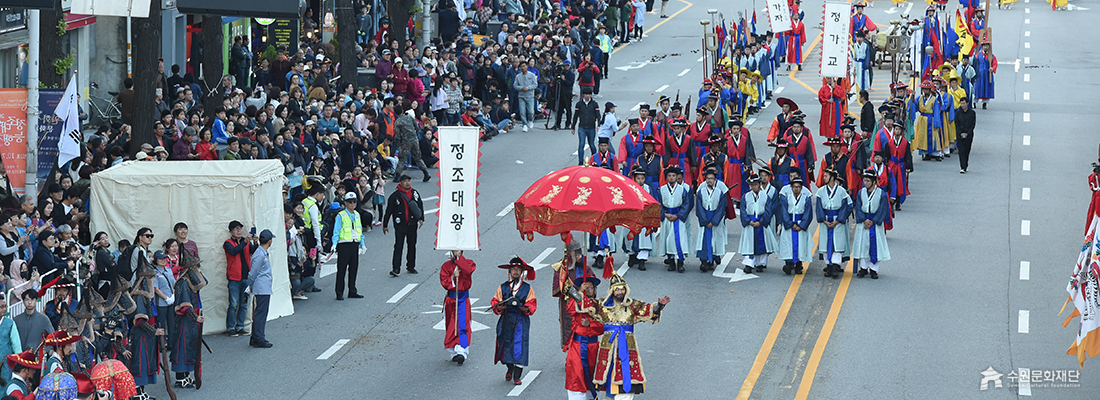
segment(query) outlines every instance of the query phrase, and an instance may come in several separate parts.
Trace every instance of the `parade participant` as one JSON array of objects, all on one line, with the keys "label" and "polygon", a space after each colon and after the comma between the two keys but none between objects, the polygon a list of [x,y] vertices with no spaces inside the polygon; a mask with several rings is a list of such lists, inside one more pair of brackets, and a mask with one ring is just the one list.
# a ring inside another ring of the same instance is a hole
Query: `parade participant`
[{"label": "parade participant", "polygon": [[777,115],[770,128],[767,140],[770,143],[774,143],[777,139],[782,137],[790,126],[793,118],[793,113],[798,110],[797,104],[785,97],[776,98],[776,103],[780,105],[782,109],[781,113]]},{"label": "parade participant", "polygon": [[202,327],[204,320],[200,290],[206,286],[208,282],[201,270],[197,257],[193,258],[184,258],[183,267],[174,287],[175,303],[170,323],[174,324],[173,334],[169,338],[171,370],[175,373],[174,387],[181,388],[195,387],[195,378],[190,375],[202,366],[198,363],[200,359]]},{"label": "parade participant", "polygon": [[726,192],[730,189],[717,177],[720,166],[713,164],[708,164],[705,169],[703,181],[699,186],[695,194],[695,211],[699,226],[695,242],[696,255],[700,260],[700,273],[715,269],[715,265],[725,254],[728,240],[725,219],[727,199]]},{"label": "parade participant", "polygon": [[758,102],[759,94],[754,83],[750,79],[751,72],[747,68],[742,68],[739,72],[738,84],[737,84],[740,95],[738,98],[738,107],[737,114],[744,118],[750,113],[752,107]]},{"label": "parade participant", "polygon": [[976,114],[970,106],[970,102],[968,98],[964,97],[960,99],[960,107],[956,114],[956,126],[958,137],[958,147],[960,166],[960,173],[965,173],[968,171],[969,159],[973,138],[976,119]]},{"label": "parade participant", "polygon": [[712,132],[711,125],[708,118],[708,113],[705,108],[701,107],[696,110],[696,119],[688,128],[688,133],[692,142],[694,153],[698,158],[693,159],[695,165],[700,166],[705,165],[700,162],[703,156],[707,151],[708,141]]},{"label": "parade participant", "polygon": [[[343,197],[344,209],[339,212],[335,219],[331,241],[337,254],[337,273],[335,289],[337,300],[344,300],[345,277],[348,293],[348,298],[364,298],[357,290],[356,283],[359,264],[359,255],[361,250],[366,248],[365,239],[363,235],[362,220],[358,211],[358,199],[355,192],[348,192]],[[399,266],[400,254],[397,254],[395,263]],[[410,255],[416,250],[410,249]],[[391,204],[393,198],[396,193],[391,196]],[[393,268],[399,271],[398,267]]]},{"label": "parade participant", "polygon": [[[741,204],[740,217],[743,228],[740,236],[739,251],[743,256],[744,273],[752,273],[755,266],[756,272],[762,272],[766,268],[768,256],[775,251],[776,245],[775,231],[771,228],[774,206],[773,198],[761,189],[765,184],[759,175],[750,173],[748,180],[752,192],[745,194]],[[762,169],[762,173],[766,172]]]},{"label": "parade participant", "polygon": [[[637,266],[640,271],[645,271],[647,262],[653,247],[653,234],[650,233],[648,228],[643,228],[642,231],[634,235],[633,239],[628,239],[624,237],[623,245],[625,250],[630,256],[628,263],[628,267]],[[648,171],[640,165],[636,165],[632,172],[632,177],[635,183],[639,185],[645,193],[653,194],[652,189],[657,186],[651,186],[648,182]]]},{"label": "parade participant", "polygon": [[131,291],[136,307],[133,312],[129,343],[132,355],[128,367],[133,375],[135,384],[137,388],[137,399],[146,400],[152,398],[145,392],[145,385],[157,384],[157,377],[159,362],[159,348],[156,337],[165,335],[165,330],[157,325],[159,318],[156,314],[156,308],[151,300],[155,297],[153,281],[156,275],[156,271],[151,265],[143,264],[135,271],[136,281]]},{"label": "parade participant", "polygon": [[650,189],[660,186],[661,177],[663,173],[664,164],[662,156],[655,150],[659,143],[653,136],[646,136],[643,140],[643,148],[644,152],[639,156],[635,162],[635,169],[641,167],[645,172],[645,181],[649,186]]},{"label": "parade participant", "polygon": [[769,147],[775,147],[775,154],[769,163],[769,174],[774,173],[776,179],[770,183],[777,190],[785,186],[789,183],[790,171],[799,171],[797,162],[792,158],[788,156],[789,145],[786,140],[781,138],[774,143],[769,145]]},{"label": "parade participant", "polygon": [[34,353],[29,350],[16,354],[8,355],[5,359],[6,366],[13,371],[11,379],[6,380],[7,384],[4,392],[6,396],[11,396],[17,400],[30,399],[34,398],[31,394],[32,381],[41,368],[41,364]]},{"label": "parade participant", "polygon": [[[926,14],[921,25],[921,42],[919,47],[921,56],[920,71],[920,76],[926,78],[930,75],[932,70],[942,62],[942,50],[941,42],[943,38],[943,32],[940,28],[939,20],[936,15],[936,10],[934,6],[929,6],[926,10]],[[923,50],[930,47],[933,49],[930,53]],[[913,69],[918,70],[915,66]]]},{"label": "parade participant", "polygon": [[819,257],[827,263],[824,272],[826,277],[838,278],[842,274],[843,268],[842,264],[848,260],[849,248],[849,232],[847,224],[847,220],[853,206],[851,199],[843,186],[843,180],[839,171],[831,168],[824,171],[825,184],[817,190],[815,204],[815,213],[818,223],[826,229],[820,230],[821,238],[818,244]]},{"label": "parade participant", "polygon": [[[410,274],[416,274],[415,264],[416,258],[417,231],[423,224],[425,219],[423,201],[418,191],[411,186],[411,178],[406,175],[402,175],[398,178],[399,184],[396,191],[388,198],[385,213],[383,217],[383,233],[389,233],[388,225],[392,218],[394,226],[395,240],[392,261],[392,269],[390,273],[392,277],[398,276],[400,271],[401,257],[405,245],[409,246],[406,255],[406,272]],[[357,262],[358,257],[354,257],[353,262]],[[365,246],[365,241],[361,246]],[[361,234],[357,237],[362,238]]]},{"label": "parade participant", "polygon": [[888,143],[892,140],[895,127],[894,122],[897,116],[892,112],[893,108],[885,104],[878,108],[882,116],[881,123],[878,123],[878,129],[874,131],[874,134],[868,143],[864,144],[870,146],[868,152],[875,153],[885,151],[888,147]]},{"label": "parade participant", "polygon": [[734,118],[729,121],[729,127],[726,142],[726,153],[729,157],[729,162],[726,166],[724,180],[732,192],[730,198],[739,203],[743,196],[748,190],[747,177],[757,159],[751,137],[739,118]]},{"label": "parade participant", "polygon": [[946,85],[946,81],[941,77],[934,77],[933,81],[936,87],[937,98],[936,121],[941,129],[944,146],[944,157],[950,157],[951,150],[955,148],[956,133],[955,124],[955,108],[956,108],[954,95],[949,91]]},{"label": "parade participant", "polygon": [[494,363],[502,363],[509,367],[504,379],[520,386],[523,367],[528,366],[530,322],[530,316],[536,311],[537,305],[535,294],[528,283],[522,279],[535,280],[535,269],[516,256],[512,258],[508,264],[500,265],[499,268],[508,270],[509,280],[499,285],[491,303],[492,311],[500,316],[497,326],[496,349]]},{"label": "parade participant", "polygon": [[[12,317],[7,314],[8,306],[5,296],[0,296],[0,327],[0,354],[6,358],[7,356],[21,352],[23,349],[20,339],[19,330]],[[0,374],[5,382],[10,382],[12,378],[12,368],[7,362],[0,365]]]},{"label": "parade participant", "polygon": [[[702,109],[706,111],[707,117],[707,122],[711,128],[711,132],[708,132],[708,136],[716,133],[720,133],[722,127],[726,122],[726,117],[723,113],[723,109],[719,103],[720,98],[719,94],[721,90],[720,88],[714,88],[707,96],[707,102],[700,107]],[[721,78],[719,77],[719,82],[721,82]]]},{"label": "parade participant", "polygon": [[853,240],[851,257],[858,261],[858,271],[857,276],[861,278],[869,273],[872,279],[878,279],[879,262],[890,259],[884,224],[891,211],[887,193],[876,185],[878,176],[873,169],[868,169],[863,174],[864,189],[860,190],[854,205],[854,219],[858,223]]},{"label": "parade participant", "polygon": [[859,137],[855,134],[854,127],[848,124],[848,129],[842,129],[843,141],[842,150],[848,157],[848,165],[846,169],[842,171],[838,171],[847,183],[846,187],[852,196],[862,185],[860,177],[867,161],[863,151]]},{"label": "parade participant", "polygon": [[730,157],[722,150],[726,140],[716,134],[712,134],[707,141],[707,149],[706,153],[702,155],[699,165],[706,168],[700,168],[695,180],[701,183],[704,179],[705,169],[712,167],[714,168],[719,181],[725,181],[728,172],[727,168],[730,163]]},{"label": "parade participant", "polygon": [[901,211],[901,206],[909,193],[908,184],[908,174],[913,171],[912,154],[912,150],[908,141],[904,137],[904,129],[900,126],[902,122],[894,122],[895,126],[894,135],[889,143],[888,150],[889,159],[887,165],[889,177],[889,193],[895,209]]},{"label": "parade participant", "polygon": [[[828,138],[823,145],[830,146],[830,152],[823,156],[815,185],[819,188],[824,187],[827,179],[827,175],[826,171],[831,169],[837,171],[846,171],[848,167],[849,159],[848,155],[844,153],[844,148],[845,144],[844,140],[839,138]],[[842,125],[842,133],[851,137],[851,133],[854,128],[852,125]]]},{"label": "parade participant", "polygon": [[[860,30],[856,30],[853,36],[854,43],[852,44],[853,62],[852,68],[855,74],[854,79],[856,80],[855,84],[862,92],[870,89],[872,84],[873,76],[873,45],[867,42],[870,38],[865,39],[866,31]],[[858,18],[854,14],[853,19]]]},{"label": "parade participant", "polygon": [[813,218],[813,210],[812,195],[803,190],[803,180],[799,177],[793,177],[790,182],[790,193],[780,193],[776,214],[783,227],[779,240],[779,246],[780,258],[786,261],[783,270],[789,276],[793,270],[795,274],[802,274],[804,265],[802,264],[812,261],[813,249],[811,236],[807,229]]},{"label": "parade participant", "polygon": [[819,134],[825,137],[837,137],[840,133],[839,126],[842,124],[843,116],[847,114],[847,92],[843,78],[839,78],[825,77],[821,88],[818,92],[818,100],[821,105],[820,128]]},{"label": "parade participant", "polygon": [[[814,172],[816,160],[816,151],[810,130],[804,126],[804,119],[796,115],[796,116],[791,122],[791,126],[783,137],[788,145],[788,153],[795,162],[800,173],[803,178],[812,177]],[[773,168],[773,171],[777,174],[781,173]]]},{"label": "parade participant", "polygon": [[[607,297],[596,302],[593,308],[582,309],[604,324],[604,334],[600,337],[598,355],[593,375],[593,381],[599,391],[616,400],[632,400],[635,394],[643,393],[646,382],[634,334],[634,325],[644,322],[658,323],[662,310],[670,301],[668,296],[662,297],[655,303],[647,303],[631,298],[629,287],[621,276],[615,274],[610,278]],[[575,299],[580,297],[580,293],[574,292],[570,295]]]},{"label": "parade participant", "polygon": [[592,315],[581,310],[594,310],[597,305],[596,288],[601,281],[594,276],[588,275],[573,279],[570,288],[580,295],[575,298],[566,296],[562,298],[568,298],[567,309],[571,322],[569,341],[564,345],[564,349],[567,354],[566,361],[566,388],[569,400],[583,400],[594,399],[598,396],[595,385],[592,381],[600,346],[600,336],[604,331],[604,325]]},{"label": "parade participant", "polygon": [[40,296],[45,294],[48,288],[54,288],[55,294],[55,298],[46,303],[43,307],[43,312],[50,320],[53,326],[57,327],[63,316],[71,316],[76,309],[78,305],[72,295],[72,290],[76,287],[76,283],[67,276],[62,276],[44,285],[41,289],[38,290]]},{"label": "parade participant", "polygon": [[[862,31],[867,32],[876,31],[878,26],[864,14],[865,3],[860,2],[853,5],[854,11],[851,17],[850,31],[850,35],[854,35]],[[861,88],[864,88],[861,84]]]},{"label": "parade participant", "polygon": [[616,162],[622,169],[617,171],[621,173],[625,176],[630,176],[630,172],[636,164],[637,159],[644,151],[643,135],[642,137],[639,130],[640,122],[637,118],[632,118],[628,120],[629,126],[627,134],[622,137],[616,155],[617,157]]},{"label": "parade participant", "polygon": [[443,310],[445,325],[444,345],[454,362],[461,367],[469,354],[472,316],[470,312],[469,290],[472,284],[472,275],[477,268],[475,263],[464,256],[462,250],[453,250],[448,253],[449,258],[441,267],[439,274],[440,281],[447,294],[444,300]]},{"label": "parade participant", "polygon": [[[607,229],[599,235],[588,235],[588,256],[594,259],[592,266],[594,268],[603,268],[607,258],[617,250],[616,245],[616,234]],[[617,157],[610,149],[610,138],[606,137],[600,137],[597,151],[589,161],[589,166],[603,168],[615,171],[617,170]]]},{"label": "parade participant", "polygon": [[970,57],[962,57],[958,64],[955,68],[958,75],[961,79],[960,86],[965,92],[967,97],[972,105],[974,101],[974,83],[977,73],[974,67],[970,63]]},{"label": "parade participant", "polygon": [[1092,173],[1088,178],[1089,186],[1091,193],[1091,198],[1086,219],[1086,231],[1087,233],[1088,226],[1091,222],[1094,215],[1100,214],[1100,160],[1091,164],[1093,168]]},{"label": "parade participant", "polygon": [[[662,126],[665,122],[661,119],[655,119],[651,114],[650,104],[642,104],[639,109],[638,127],[638,131],[643,138],[653,136],[655,140],[655,152],[658,154],[664,154],[663,147],[664,137],[663,133],[664,127]],[[665,111],[669,111],[668,98],[662,95],[661,107],[664,107]]]},{"label": "parade participant", "polygon": [[941,128],[935,127],[936,116],[935,115],[937,98],[932,91],[933,86],[930,80],[925,80],[921,85],[921,95],[913,100],[917,102],[912,112],[916,114],[914,128],[914,147],[922,157],[923,160],[937,159],[942,161],[944,145],[940,136]]},{"label": "parade participant", "polygon": [[563,258],[558,262],[551,265],[554,272],[552,288],[552,296],[559,298],[559,316],[561,345],[564,349],[570,341],[572,323],[572,317],[567,306],[568,300],[568,290],[572,285],[573,280],[580,277],[593,275],[591,269],[586,265],[581,244],[575,241],[571,233],[565,237],[566,244]]},{"label": "parade participant", "polygon": [[57,330],[44,338],[42,342],[43,350],[45,357],[43,361],[43,372],[47,374],[61,372],[71,372],[85,370],[90,366],[75,365],[74,350],[74,344],[83,338],[78,335],[71,335],[63,330]]},{"label": "parade participant", "polygon": [[792,29],[784,34],[788,37],[787,54],[787,62],[788,64],[787,71],[791,70],[789,64],[796,64],[796,72],[801,70],[803,47],[806,41],[805,27],[803,23],[801,14],[792,9]]},{"label": "parade participant", "polygon": [[665,169],[666,184],[660,187],[655,196],[662,206],[662,223],[659,231],[660,235],[660,242],[664,250],[666,258],[664,262],[668,267],[668,271],[684,272],[683,262],[688,251],[690,251],[689,242],[688,218],[693,205],[690,185],[681,182],[683,170],[674,164]]},{"label": "parade participant", "polygon": [[689,186],[694,183],[690,179],[693,175],[691,174],[693,167],[698,159],[695,154],[690,137],[686,135],[688,123],[684,120],[680,119],[675,119],[671,122],[672,130],[672,134],[667,137],[665,145],[664,165],[669,166],[677,166],[683,175],[689,177],[685,180]]},{"label": "parade participant", "polygon": [[711,92],[713,88],[713,81],[710,79],[704,79],[698,92],[697,95],[700,100],[707,99]]},{"label": "parade participant", "polygon": [[982,102],[982,109],[986,109],[989,100],[994,98],[995,89],[994,74],[996,73],[998,64],[996,56],[991,52],[991,42],[987,39],[981,43],[981,49],[975,58],[976,78],[975,76],[974,91],[973,97]]}]

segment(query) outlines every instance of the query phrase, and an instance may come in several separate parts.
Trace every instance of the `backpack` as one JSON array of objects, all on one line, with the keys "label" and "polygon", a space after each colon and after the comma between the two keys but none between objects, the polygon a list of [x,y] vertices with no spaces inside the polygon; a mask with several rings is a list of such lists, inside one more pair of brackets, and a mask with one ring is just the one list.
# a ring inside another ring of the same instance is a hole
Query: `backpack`
[{"label": "backpack", "polygon": [[322,251],[326,253],[333,251],[334,246],[332,242],[332,237],[337,216],[344,208],[334,202],[322,215],[322,230],[321,234],[322,240]]},{"label": "backpack", "polygon": [[594,82],[594,74],[591,68],[585,68],[580,72],[579,82],[581,83],[590,84]]}]

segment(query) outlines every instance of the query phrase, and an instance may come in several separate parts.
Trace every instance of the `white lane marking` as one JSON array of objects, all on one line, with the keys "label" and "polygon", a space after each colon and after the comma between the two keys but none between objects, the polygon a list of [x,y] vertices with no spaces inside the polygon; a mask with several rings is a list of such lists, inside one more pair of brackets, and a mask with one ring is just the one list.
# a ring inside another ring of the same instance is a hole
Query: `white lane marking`
[{"label": "white lane marking", "polygon": [[437,213],[439,210],[439,208],[433,208],[425,211],[425,214],[430,214]]},{"label": "white lane marking", "polygon": [[554,247],[549,247],[537,256],[530,264],[536,271],[540,269],[550,265],[542,263],[545,259],[553,253],[557,249]]},{"label": "white lane marking", "polygon": [[530,383],[540,374],[541,370],[531,370],[522,378],[522,384],[513,388],[507,395],[509,397],[515,397],[519,396]]},{"label": "white lane marking", "polygon": [[[1030,378],[1026,380],[1022,379],[1018,379],[1019,385],[1018,394],[1022,396],[1031,396]],[[1019,376],[1030,376],[1030,368],[1019,368]]]},{"label": "white lane marking", "polygon": [[781,93],[784,89],[786,87],[777,87],[773,92],[773,94],[777,94]]},{"label": "white lane marking", "polygon": [[504,217],[514,209],[514,203],[509,203],[502,211],[497,214],[497,217]]},{"label": "white lane marking", "polygon": [[662,92],[668,88],[670,86],[666,84],[667,85],[664,85],[655,90],[656,93],[658,93]]},{"label": "white lane marking", "polygon": [[1030,82],[1030,74],[1024,74],[1024,82]]},{"label": "white lane marking", "polygon": [[1018,327],[1018,333],[1029,333],[1029,310],[1019,310]]},{"label": "white lane marking", "polygon": [[1023,145],[1025,146],[1029,146],[1031,143],[1031,136],[1029,135],[1024,135],[1023,138]]},{"label": "white lane marking", "polygon": [[1023,166],[1022,164],[1023,170],[1024,171],[1030,171],[1031,169],[1031,161],[1029,160],[1023,160]]},{"label": "white lane marking", "polygon": [[1024,22],[1026,24],[1030,24],[1030,19],[1025,19]]},{"label": "white lane marking", "polygon": [[[490,329],[490,327],[479,322],[471,319],[471,331],[475,332],[483,330]],[[446,320],[444,319],[438,322],[433,328],[435,330],[446,331]],[[491,312],[485,311],[480,311],[472,309],[471,313],[488,314]],[[439,306],[441,311],[437,312],[442,314],[442,306]],[[487,309],[488,305],[481,308]],[[433,311],[432,313],[437,313]]]},{"label": "white lane marking", "polygon": [[677,75],[681,77],[685,75],[691,71],[691,68],[683,70],[681,73],[680,73]]},{"label": "white lane marking", "polygon": [[1029,37],[1031,36],[1031,32],[1029,31],[1025,31],[1024,35],[1025,37]]},{"label": "white lane marking", "polygon": [[1025,14],[1030,13],[1030,8],[1025,8]]},{"label": "white lane marking", "polygon": [[1031,194],[1031,189],[1027,187],[1023,187],[1025,188],[1022,188],[1022,200],[1030,200]]},{"label": "white lane marking", "polygon": [[1030,261],[1020,261],[1020,274],[1019,280],[1029,280],[1030,274]]},{"label": "white lane marking", "polygon": [[1024,3],[1028,3],[1031,1],[1029,0],[1024,0]]},{"label": "white lane marking", "polygon": [[578,155],[578,151],[574,151],[571,155],[573,156],[577,156]]},{"label": "white lane marking", "polygon": [[730,278],[730,283],[752,279],[759,278],[759,276],[754,274],[745,274],[740,266],[736,267],[733,273],[729,273],[725,272],[730,262],[735,258],[736,254],[732,253],[727,253],[722,259],[719,265],[717,265],[712,275],[722,278]]},{"label": "white lane marking", "polygon": [[641,105],[646,103],[638,103],[629,110],[633,112],[639,110]]},{"label": "white lane marking", "polygon": [[1029,236],[1030,234],[1031,222],[1030,220],[1022,220],[1021,223],[1021,235],[1025,236]]},{"label": "white lane marking", "polygon": [[748,126],[752,126],[755,121],[756,121],[756,117],[752,117],[746,122],[745,126],[748,127]]},{"label": "white lane marking", "polygon": [[628,261],[624,261],[621,265],[616,271],[616,272],[620,277],[624,276],[627,271],[629,270],[629,265],[628,267],[629,259]]},{"label": "white lane marking", "polygon": [[438,200],[439,198],[439,196],[431,196],[421,199],[424,201]]},{"label": "white lane marking", "polygon": [[349,339],[340,339],[333,345],[319,356],[315,359],[320,360],[325,360],[329,358],[342,348],[345,345],[351,340]]},{"label": "white lane marking", "polygon": [[414,283],[408,284],[389,299],[388,299],[386,303],[393,304],[398,302],[406,295],[414,289],[418,284]]},{"label": "white lane marking", "polygon": [[697,61],[698,62],[702,62],[704,60],[705,56],[701,56]]},{"label": "white lane marking", "polygon": [[1031,46],[1030,42],[1026,42],[1025,41],[1024,46],[1026,49],[1030,49],[1031,47]]},{"label": "white lane marking", "polygon": [[1031,118],[1030,113],[1023,113],[1023,122],[1030,122]]},{"label": "white lane marking", "polygon": [[1030,64],[1030,57],[1024,57],[1024,64]]},{"label": "white lane marking", "polygon": [[1030,100],[1030,92],[1024,92],[1023,95],[1023,100],[1027,101]]},{"label": "white lane marking", "polygon": [[914,4],[913,2],[909,2],[905,10],[906,11],[901,14],[905,15],[909,15],[909,14],[912,9]]}]

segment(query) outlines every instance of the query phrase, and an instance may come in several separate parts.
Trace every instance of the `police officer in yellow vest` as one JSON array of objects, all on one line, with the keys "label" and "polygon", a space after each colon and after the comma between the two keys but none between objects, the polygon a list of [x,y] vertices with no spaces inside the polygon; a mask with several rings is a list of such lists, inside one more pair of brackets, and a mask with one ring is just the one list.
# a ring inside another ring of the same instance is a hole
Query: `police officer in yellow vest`
[{"label": "police officer in yellow vest", "polygon": [[364,298],[358,293],[355,285],[359,262],[359,250],[366,247],[359,213],[356,211],[358,200],[355,192],[349,192],[344,197],[345,208],[336,216],[334,226],[332,242],[336,245],[337,259],[336,300],[343,300],[345,281],[345,271],[347,275],[348,298]]},{"label": "police officer in yellow vest", "polygon": [[322,225],[321,216],[321,208],[320,206],[323,202],[325,194],[323,185],[318,184],[313,184],[307,191],[307,197],[302,200],[304,211],[302,217],[305,224],[305,230],[303,233],[304,245],[309,254],[309,258],[316,262],[316,253],[321,252],[322,245],[321,240]]}]

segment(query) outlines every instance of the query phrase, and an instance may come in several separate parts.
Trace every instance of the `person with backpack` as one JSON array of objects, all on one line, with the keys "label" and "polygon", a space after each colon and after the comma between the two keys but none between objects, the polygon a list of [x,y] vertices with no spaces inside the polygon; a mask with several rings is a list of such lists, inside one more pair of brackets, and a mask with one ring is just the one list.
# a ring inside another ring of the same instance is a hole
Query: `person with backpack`
[{"label": "person with backpack", "polygon": [[244,329],[246,314],[248,310],[248,296],[244,291],[249,285],[248,277],[252,255],[258,247],[254,231],[246,237],[243,232],[243,224],[235,219],[229,223],[230,238],[223,243],[223,250],[225,251],[227,260],[226,273],[229,298],[226,319],[227,336],[236,337],[246,333]]}]

